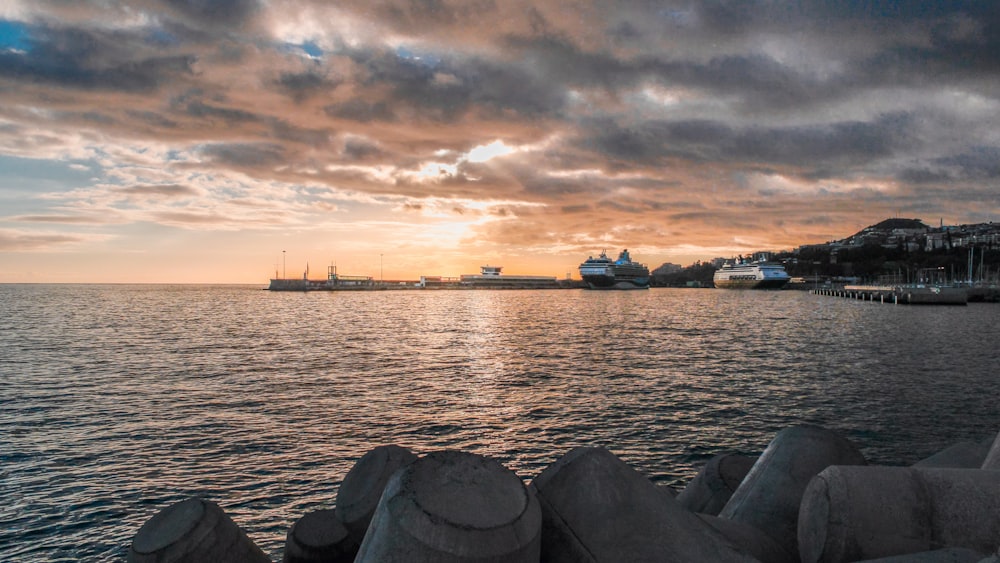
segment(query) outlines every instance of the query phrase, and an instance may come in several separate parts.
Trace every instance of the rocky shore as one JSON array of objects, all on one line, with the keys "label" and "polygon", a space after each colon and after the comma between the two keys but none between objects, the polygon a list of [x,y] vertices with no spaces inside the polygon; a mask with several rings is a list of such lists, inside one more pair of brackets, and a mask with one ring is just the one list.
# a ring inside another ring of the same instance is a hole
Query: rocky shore
[{"label": "rocky shore", "polygon": [[[535,476],[528,485],[495,459],[459,451],[438,451],[420,455],[395,445],[378,446],[358,460],[340,485],[334,507],[305,514],[288,529],[283,563],[358,562],[753,562],[777,563],[856,562],[1000,563],[1000,437],[956,444],[909,467],[868,465],[856,446],[834,432],[817,426],[795,426],[778,432],[759,458],[722,453],[708,461],[682,491],[656,485],[603,447],[574,448]],[[210,499],[190,498],[160,510],[136,531],[127,560],[134,563],[271,562],[249,536]]]}]

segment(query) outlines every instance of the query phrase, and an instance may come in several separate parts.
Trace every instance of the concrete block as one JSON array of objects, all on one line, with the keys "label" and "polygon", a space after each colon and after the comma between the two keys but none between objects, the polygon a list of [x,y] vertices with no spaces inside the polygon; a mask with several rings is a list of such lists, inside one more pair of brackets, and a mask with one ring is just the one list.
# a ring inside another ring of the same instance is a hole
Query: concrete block
[{"label": "concrete block", "polygon": [[869,559],[857,563],[981,563],[985,556],[977,551],[964,548],[943,548],[943,549],[875,559]]},{"label": "concrete block", "polygon": [[792,554],[788,552],[769,536],[754,527],[735,521],[721,518],[707,514],[697,513],[698,517],[721,534],[733,545],[764,563],[799,563],[798,554]]},{"label": "concrete block", "polygon": [[984,553],[992,553],[1000,539],[1000,472],[974,469],[897,467],[853,467],[839,466],[827,468],[810,483],[803,497],[798,530],[801,560],[805,563],[855,561],[930,551],[946,547],[961,547]]},{"label": "concrete block", "polygon": [[972,468],[980,468],[983,464],[989,451],[989,446],[978,443],[963,441],[952,445],[930,456],[915,463],[913,467],[945,467],[974,469]]},{"label": "concrete block", "polygon": [[660,483],[655,483],[657,487],[657,490],[673,499],[677,497],[679,493],[676,489],[669,485]]},{"label": "concrete block", "polygon": [[394,472],[418,459],[416,455],[406,448],[395,445],[383,445],[372,449],[358,460],[345,477],[338,491],[336,502],[336,516],[348,531],[355,544],[360,546],[387,482]]},{"label": "concrete block", "polygon": [[998,433],[995,438],[987,455],[981,467],[982,469],[993,470],[1000,470],[1000,433]]},{"label": "concrete block", "polygon": [[132,541],[127,558],[128,563],[272,563],[269,559],[239,527],[215,503],[192,497],[163,509],[142,525]]},{"label": "concrete block", "polygon": [[292,525],[287,534],[282,563],[352,563],[360,545],[351,538],[348,531],[336,516],[334,510],[318,510],[307,513]]},{"label": "concrete block", "polygon": [[493,459],[464,452],[445,451],[431,453],[400,469],[389,479],[356,559],[358,563],[392,563],[453,562],[502,563],[537,562],[539,558],[541,527],[541,513],[538,502],[519,477]]},{"label": "concrete block", "polygon": [[998,548],[997,552],[979,561],[978,563],[1000,563],[1000,548]]},{"label": "concrete block", "polygon": [[863,465],[867,462],[855,445],[831,431],[817,426],[806,425],[788,428],[778,432],[720,513],[720,517],[748,524],[771,536],[789,553],[798,553],[798,513],[802,494],[813,477],[831,465]]},{"label": "concrete block", "polygon": [[542,560],[551,563],[569,562],[676,561],[710,561],[715,562],[754,561],[752,557],[739,551],[722,536],[692,513],[685,510],[648,480],[604,448],[576,448],[542,471],[532,482],[542,508]]},{"label": "concrete block", "polygon": [[677,500],[682,507],[693,512],[714,515],[718,515],[751,469],[757,458],[733,454],[721,454],[713,457],[702,467],[698,473],[677,496]]}]

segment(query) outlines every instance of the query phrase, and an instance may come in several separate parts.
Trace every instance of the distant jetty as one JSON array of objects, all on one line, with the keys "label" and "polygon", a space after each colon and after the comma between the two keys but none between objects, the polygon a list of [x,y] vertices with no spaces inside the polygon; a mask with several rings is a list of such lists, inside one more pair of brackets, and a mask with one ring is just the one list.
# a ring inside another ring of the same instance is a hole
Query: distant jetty
[{"label": "distant jetty", "polygon": [[809,290],[814,294],[855,299],[866,301],[895,304],[922,305],[966,305],[969,299],[967,287],[949,287],[914,285],[910,286],[852,285],[846,285],[841,288],[825,288]]},{"label": "distant jetty", "polygon": [[[395,444],[379,446],[362,456],[344,478],[330,507],[309,512],[290,525],[281,561],[289,563],[406,561],[411,562],[601,562],[624,561],[834,563],[858,561],[999,562],[996,532],[1000,527],[1000,441],[993,435],[977,442],[959,442],[911,466],[870,466],[856,445],[830,429],[804,424],[779,431],[759,457],[720,452],[680,491],[655,484],[604,447],[575,447],[533,477],[529,485],[494,458],[450,449],[419,455]],[[249,536],[213,502],[192,497],[162,509],[141,526],[129,547],[129,562],[270,561]]]},{"label": "distant jetty", "polygon": [[308,268],[301,278],[272,278],[267,290],[278,291],[362,291],[418,289],[572,289],[584,287],[584,281],[568,279],[560,280],[553,276],[515,275],[502,274],[502,266],[481,266],[481,274],[466,274],[459,277],[429,276],[422,276],[417,280],[390,280],[376,279],[371,276],[355,276],[338,274],[335,266],[329,266],[326,279],[308,279]]}]

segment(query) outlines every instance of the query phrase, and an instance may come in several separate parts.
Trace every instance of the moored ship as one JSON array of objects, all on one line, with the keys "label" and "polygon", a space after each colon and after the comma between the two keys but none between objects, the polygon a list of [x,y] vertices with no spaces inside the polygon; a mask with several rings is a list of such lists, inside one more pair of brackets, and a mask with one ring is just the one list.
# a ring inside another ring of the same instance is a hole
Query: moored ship
[{"label": "moored ship", "polygon": [[611,260],[604,250],[597,259],[591,256],[578,267],[582,278],[590,289],[645,289],[649,287],[650,273],[646,265],[632,261],[627,249],[621,252],[616,260]]},{"label": "moored ship", "polygon": [[782,265],[763,261],[748,261],[741,256],[735,263],[727,263],[715,272],[713,279],[716,288],[733,289],[779,289],[785,286],[789,281],[790,277]]}]

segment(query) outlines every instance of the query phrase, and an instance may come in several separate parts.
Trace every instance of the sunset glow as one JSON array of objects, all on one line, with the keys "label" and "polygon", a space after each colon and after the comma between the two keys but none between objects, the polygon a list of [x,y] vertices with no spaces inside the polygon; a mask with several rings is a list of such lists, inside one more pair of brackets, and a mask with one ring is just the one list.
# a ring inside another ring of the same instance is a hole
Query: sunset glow
[{"label": "sunset glow", "polygon": [[660,2],[551,3],[384,2],[111,0],[97,4],[12,0],[0,9],[0,282],[206,282],[264,283],[279,270],[321,278],[334,263],[341,273],[400,279],[473,273],[486,263],[503,265],[505,273],[565,276],[590,254],[624,248],[650,267],[830,241],[892,216],[920,218],[929,224],[987,222],[1000,217],[1000,103],[997,72],[1000,53],[1000,9],[990,3],[953,3],[878,11],[866,4],[807,3],[792,11],[779,4]]}]

